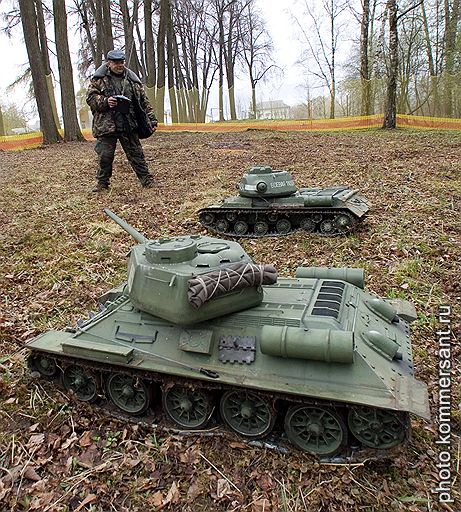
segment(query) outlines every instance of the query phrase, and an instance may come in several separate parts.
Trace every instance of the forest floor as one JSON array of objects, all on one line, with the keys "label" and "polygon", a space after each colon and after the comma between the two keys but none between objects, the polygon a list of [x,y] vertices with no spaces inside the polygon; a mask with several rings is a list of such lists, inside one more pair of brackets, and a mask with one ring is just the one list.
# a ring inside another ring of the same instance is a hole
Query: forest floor
[{"label": "forest floor", "polygon": [[[158,185],[152,189],[141,189],[122,152],[118,149],[110,193],[91,194],[96,166],[94,143],[65,143],[28,151],[0,153],[0,293],[0,511],[144,511],[148,510],[273,512],[278,511],[460,511],[460,349],[461,245],[460,240],[461,158],[461,133],[449,132],[373,131],[342,133],[296,133],[256,131],[235,134],[159,133],[144,143],[146,157]],[[96,308],[97,297],[126,278],[126,255],[134,241],[102,213],[108,207],[149,238],[205,232],[197,220],[196,210],[235,193],[235,186],[244,170],[257,163],[291,171],[298,186],[309,187],[345,184],[358,189],[373,204],[370,213],[354,234],[340,238],[323,238],[299,233],[284,237],[240,241],[255,261],[274,264],[281,276],[293,276],[297,266],[355,266],[365,268],[367,290],[383,297],[402,297],[415,303],[419,319],[411,326],[416,377],[429,385],[432,422],[412,417],[412,439],[399,449],[352,464],[323,462],[300,451],[272,449],[270,443],[252,447],[221,427],[207,435],[180,435],[163,424],[157,429],[119,419],[67,396],[47,381],[34,379],[27,368],[25,342],[48,329],[64,329]],[[451,423],[451,493],[456,502],[443,505],[431,490],[437,486],[439,447],[437,443],[438,362],[437,339],[439,305],[452,306],[453,361],[458,360],[453,373]]]}]

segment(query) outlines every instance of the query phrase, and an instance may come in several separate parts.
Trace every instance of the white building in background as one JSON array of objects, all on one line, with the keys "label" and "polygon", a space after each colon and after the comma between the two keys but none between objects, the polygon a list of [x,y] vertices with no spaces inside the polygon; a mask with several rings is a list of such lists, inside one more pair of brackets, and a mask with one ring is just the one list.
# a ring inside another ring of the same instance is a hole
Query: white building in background
[{"label": "white building in background", "polygon": [[11,130],[10,130],[13,134],[14,135],[19,135],[31,132],[32,130],[28,127],[20,127],[16,128],[11,128]]},{"label": "white building in background", "polygon": [[39,118],[35,118],[30,121],[27,124],[28,131],[34,132],[36,131],[40,131],[40,122]]},{"label": "white building in background", "polygon": [[270,101],[264,101],[256,104],[256,119],[290,119],[290,106],[286,104],[281,100],[272,100]]}]

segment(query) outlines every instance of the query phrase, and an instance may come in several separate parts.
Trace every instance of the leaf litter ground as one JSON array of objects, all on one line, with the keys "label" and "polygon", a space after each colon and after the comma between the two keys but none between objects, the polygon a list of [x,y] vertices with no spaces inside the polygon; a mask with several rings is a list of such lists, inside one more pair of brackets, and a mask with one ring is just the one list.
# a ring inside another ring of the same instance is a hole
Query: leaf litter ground
[{"label": "leaf litter ground", "polygon": [[[319,134],[252,131],[235,134],[159,133],[144,143],[146,157],[158,186],[141,190],[121,151],[117,152],[110,193],[92,195],[96,162],[93,143],[66,143],[34,150],[0,154],[1,221],[0,398],[0,510],[77,511],[169,510],[188,511],[404,511],[460,510],[459,477],[460,386],[452,386],[453,495],[457,502],[442,509],[431,490],[437,483],[436,409],[438,388],[436,331],[439,304],[452,305],[453,360],[459,360],[460,253],[461,133],[382,131]],[[322,464],[314,457],[291,450],[286,453],[248,445],[222,429],[209,436],[182,436],[168,431],[120,421],[64,395],[48,383],[32,379],[25,366],[25,341],[45,330],[70,326],[96,307],[96,297],[125,278],[126,255],[133,241],[101,212],[107,206],[148,237],[204,232],[197,220],[196,210],[235,193],[235,186],[244,170],[259,163],[291,171],[298,186],[324,187],[342,183],[358,189],[372,204],[372,211],[356,232],[344,238],[322,238],[298,234],[276,239],[242,240],[242,244],[256,262],[274,263],[281,275],[293,276],[297,265],[365,267],[367,290],[382,296],[406,298],[415,303],[420,319],[412,326],[416,377],[428,383],[434,422],[412,418],[413,434],[410,443],[388,456],[354,465]],[[459,385],[459,365],[452,376]]]}]

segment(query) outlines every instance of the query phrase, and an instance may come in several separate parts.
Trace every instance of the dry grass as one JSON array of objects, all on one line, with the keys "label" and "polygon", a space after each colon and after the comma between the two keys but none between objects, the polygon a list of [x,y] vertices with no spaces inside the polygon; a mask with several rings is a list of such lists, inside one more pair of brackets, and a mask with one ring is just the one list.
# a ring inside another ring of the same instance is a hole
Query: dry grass
[{"label": "dry grass", "polygon": [[[282,275],[292,275],[298,265],[359,266],[366,268],[368,290],[383,296],[407,298],[415,303],[420,318],[412,328],[417,377],[428,383],[433,408],[437,392],[437,359],[435,337],[439,304],[453,305],[454,358],[459,358],[460,253],[461,133],[374,132],[326,134],[253,132],[233,134],[159,134],[145,143],[146,155],[159,187],[141,190],[121,153],[117,155],[110,194],[91,195],[96,162],[92,143],[63,144],[36,150],[0,154],[1,289],[0,332],[0,510],[92,510],[271,511],[442,511],[431,490],[436,481],[436,425],[413,419],[413,440],[391,459],[376,460],[352,467],[321,465],[312,457],[291,451],[288,455],[240,444],[233,436],[179,437],[110,419],[88,406],[72,402],[48,384],[33,381],[25,368],[23,345],[30,337],[50,328],[60,329],[85,316],[101,293],[124,279],[127,252],[133,241],[101,213],[107,206],[151,238],[202,231],[195,210],[233,193],[241,172],[251,165],[264,164],[292,171],[298,186],[324,186],[343,183],[358,189],[374,204],[369,216],[356,233],[345,238],[327,239],[297,235],[278,239],[244,240],[243,245],[256,261],[274,263]],[[460,386],[453,388],[453,448],[456,453],[460,424]],[[459,477],[453,488],[458,504],[446,509],[456,511],[460,508]],[[461,376],[457,367],[453,378]]]}]

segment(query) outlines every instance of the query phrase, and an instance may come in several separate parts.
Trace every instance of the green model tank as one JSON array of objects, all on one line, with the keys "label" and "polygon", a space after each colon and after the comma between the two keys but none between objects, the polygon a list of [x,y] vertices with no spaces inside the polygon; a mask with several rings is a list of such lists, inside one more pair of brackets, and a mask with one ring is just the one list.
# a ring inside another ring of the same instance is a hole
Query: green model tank
[{"label": "green model tank", "polygon": [[328,236],[344,235],[350,232],[369,210],[370,205],[366,199],[359,195],[357,190],[352,190],[345,186],[337,186],[325,189],[313,188],[305,188],[297,189],[290,173],[286,171],[274,170],[268,166],[253,167],[244,174],[238,186],[239,195],[226,198],[220,205],[213,205],[199,210],[199,219],[203,226],[211,231],[228,236],[245,237],[253,237],[286,235],[296,231],[300,231]]},{"label": "green model tank", "polygon": [[181,429],[203,429],[212,417],[245,438],[260,438],[269,434],[275,426],[276,433],[284,430],[289,441],[302,450],[324,456],[340,452],[352,444],[379,449],[389,449],[403,442],[409,434],[409,413],[429,418],[427,390],[425,385],[414,378],[409,323],[415,318],[414,309],[408,302],[383,300],[364,291],[364,278],[362,269],[298,268],[295,278],[278,278],[274,266],[254,264],[238,243],[205,236],[186,236],[149,240],[109,211],[111,217],[139,242],[130,252],[127,281],[104,295],[100,312],[69,330],[45,332],[28,343],[30,369],[50,378],[60,378],[65,389],[83,401],[104,400],[130,415],[163,414]]}]

